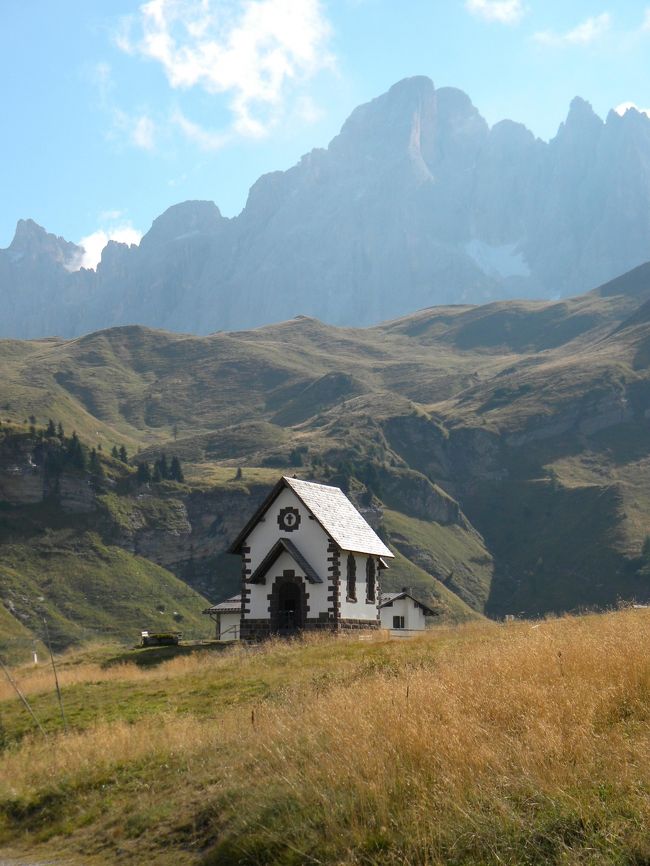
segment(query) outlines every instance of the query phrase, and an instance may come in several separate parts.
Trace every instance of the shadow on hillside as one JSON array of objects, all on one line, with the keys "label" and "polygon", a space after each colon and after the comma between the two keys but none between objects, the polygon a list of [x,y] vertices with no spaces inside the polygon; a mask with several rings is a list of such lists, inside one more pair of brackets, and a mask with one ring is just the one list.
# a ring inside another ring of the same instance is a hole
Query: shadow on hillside
[{"label": "shadow on hillside", "polygon": [[107,668],[126,663],[134,664],[140,667],[152,667],[180,656],[185,656],[209,652],[223,652],[230,644],[213,641],[199,644],[183,644],[176,646],[149,647],[145,648],[137,647],[127,650],[106,660],[101,667]]}]

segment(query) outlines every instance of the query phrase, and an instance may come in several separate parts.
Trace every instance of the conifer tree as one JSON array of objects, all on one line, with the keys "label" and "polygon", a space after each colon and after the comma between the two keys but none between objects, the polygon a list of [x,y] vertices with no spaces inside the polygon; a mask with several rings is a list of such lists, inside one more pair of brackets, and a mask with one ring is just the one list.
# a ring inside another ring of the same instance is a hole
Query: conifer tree
[{"label": "conifer tree", "polygon": [[176,481],[180,483],[184,483],[184,477],[180,461],[177,456],[173,456],[171,461],[170,470],[170,475],[171,479]]},{"label": "conifer tree", "polygon": [[93,448],[90,453],[90,459],[89,464],[90,472],[97,477],[103,477],[104,473],[102,465],[95,448]]},{"label": "conifer tree", "polygon": [[54,438],[56,435],[56,429],[55,422],[50,418],[47,426],[45,434],[47,438]]},{"label": "conifer tree", "polygon": [[161,471],[160,463],[161,462],[157,460],[154,465],[153,475],[152,478],[155,483],[160,483],[163,479]]},{"label": "conifer tree", "polygon": [[121,445],[119,451],[119,457],[120,461],[124,463],[128,463],[128,456],[127,451],[124,445]]},{"label": "conifer tree", "polygon": [[644,541],[642,548],[642,555],[645,560],[650,564],[650,535],[647,535]]},{"label": "conifer tree", "polygon": [[166,480],[170,478],[170,474],[167,459],[165,452],[164,451],[161,455],[159,462],[162,478]]},{"label": "conifer tree", "polygon": [[76,433],[74,430],[73,433],[68,443],[66,454],[69,462],[76,468],[82,470],[86,469],[86,456],[84,450]]},{"label": "conifer tree", "polygon": [[61,422],[59,422],[57,428],[57,435],[58,437],[62,442],[65,437],[64,430],[63,426]]},{"label": "conifer tree", "polygon": [[144,461],[137,464],[137,480],[139,484],[149,483],[151,480],[151,470],[148,462]]},{"label": "conifer tree", "polygon": [[111,451],[111,455],[114,459],[118,460],[119,458],[119,453],[116,445],[114,445]]}]

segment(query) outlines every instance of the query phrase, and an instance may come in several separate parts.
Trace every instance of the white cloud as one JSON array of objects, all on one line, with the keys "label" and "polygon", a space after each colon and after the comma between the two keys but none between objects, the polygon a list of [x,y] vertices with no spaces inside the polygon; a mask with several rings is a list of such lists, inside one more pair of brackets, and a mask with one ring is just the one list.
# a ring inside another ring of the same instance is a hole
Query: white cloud
[{"label": "white cloud", "polygon": [[101,103],[106,103],[113,88],[112,70],[110,64],[103,62],[98,62],[91,71],[91,77],[97,89],[99,97]]},{"label": "white cloud", "polygon": [[506,24],[515,24],[519,22],[523,16],[525,11],[522,0],[466,0],[466,7],[469,12],[488,21],[495,21]]},{"label": "white cloud", "polygon": [[580,45],[588,45],[603,37],[611,28],[611,15],[606,12],[599,15],[590,17],[572,29],[563,33],[559,33],[552,31],[544,31],[536,33],[533,38],[540,44],[551,46]]},{"label": "white cloud", "polygon": [[[173,89],[201,88],[210,94],[228,94],[233,115],[233,128],[238,134],[255,137],[266,134],[282,113],[287,98],[293,88],[334,62],[326,46],[332,31],[318,0],[150,0],[139,7],[138,15],[127,21],[116,43],[124,51],[153,60],[161,64]],[[498,0],[498,4],[517,5],[521,0]]]},{"label": "white cloud", "polygon": [[113,222],[120,219],[124,214],[123,210],[113,209],[110,209],[103,211],[99,214],[98,219],[100,223]]},{"label": "white cloud", "polygon": [[177,126],[189,140],[193,141],[201,150],[208,151],[215,151],[220,149],[230,140],[231,136],[227,133],[216,132],[204,129],[203,127],[187,118],[179,109],[173,112],[171,119],[173,124]]},{"label": "white cloud", "polygon": [[101,253],[110,240],[128,244],[139,244],[143,233],[127,224],[107,229],[100,229],[84,237],[77,244],[84,249],[84,255],[69,268],[73,270],[78,270],[82,267],[95,269],[101,258]]},{"label": "white cloud", "polygon": [[104,62],[98,62],[92,70],[92,80],[96,89],[99,107],[110,117],[111,127],[107,137],[127,140],[131,145],[151,152],[155,147],[156,126],[147,113],[129,114],[117,106],[114,97],[115,86],[113,79],[111,66]]},{"label": "white cloud", "polygon": [[641,30],[646,32],[650,31],[650,7],[647,7],[644,13],[644,18],[640,28]]},{"label": "white cloud", "polygon": [[644,114],[650,118],[650,108],[642,108],[636,105],[633,101],[628,101],[620,104],[614,108],[614,111],[622,117],[627,111],[631,109],[643,114]]},{"label": "white cloud", "polygon": [[324,112],[313,100],[310,96],[306,95],[298,99],[296,106],[296,115],[304,122],[308,124],[313,124],[322,119]]},{"label": "white cloud", "polygon": [[146,150],[153,150],[155,145],[154,139],[155,129],[153,121],[146,115],[142,115],[134,120],[131,136],[131,141],[137,147]]},{"label": "white cloud", "polygon": [[127,141],[133,146],[143,150],[152,151],[155,147],[155,124],[147,114],[132,115],[113,105],[109,109],[112,119],[112,129],[110,135]]}]

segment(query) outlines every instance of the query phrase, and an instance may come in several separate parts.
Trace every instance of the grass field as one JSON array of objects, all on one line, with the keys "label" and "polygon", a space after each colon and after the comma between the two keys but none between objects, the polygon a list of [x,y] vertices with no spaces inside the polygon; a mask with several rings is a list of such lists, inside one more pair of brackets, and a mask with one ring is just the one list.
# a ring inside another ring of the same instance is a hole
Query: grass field
[{"label": "grass field", "polygon": [[108,647],[61,658],[61,676],[71,732],[63,734],[49,680],[42,671],[15,670],[49,735],[29,734],[24,712],[6,689],[0,695],[3,747],[0,753],[0,846],[38,858],[58,854],[83,864],[141,863],[214,866],[241,864],[401,864],[429,866],[480,864],[604,864],[647,864],[650,860],[650,610],[629,610],[606,614],[503,624],[484,622],[435,629],[413,642],[390,641],[381,634],[369,641],[316,637],[294,642],[270,642],[259,648],[206,649],[169,659],[155,651],[124,652]]},{"label": "grass field", "polygon": [[43,637],[44,631],[43,619],[47,618],[50,637],[55,649],[95,640],[120,640],[134,644],[143,628],[182,631],[186,637],[194,639],[204,637],[208,627],[201,611],[206,605],[205,599],[168,571],[143,558],[106,544],[95,534],[60,531],[47,534],[24,543],[6,543],[1,546],[0,577],[4,601],[15,613],[0,604],[0,656],[16,660],[30,658],[35,636]]}]

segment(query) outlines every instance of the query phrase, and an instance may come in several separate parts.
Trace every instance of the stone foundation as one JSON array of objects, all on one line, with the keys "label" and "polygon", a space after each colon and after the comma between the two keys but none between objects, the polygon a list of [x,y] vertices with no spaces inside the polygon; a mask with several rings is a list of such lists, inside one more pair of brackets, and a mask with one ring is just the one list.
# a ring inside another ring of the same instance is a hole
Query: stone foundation
[{"label": "stone foundation", "polygon": [[[317,631],[343,634],[350,631],[375,631],[381,628],[380,620],[345,619],[338,622],[321,618],[307,618],[303,629],[297,630],[296,634],[306,631]],[[271,619],[243,619],[240,628],[240,638],[245,641],[261,641],[272,636]]]},{"label": "stone foundation", "polygon": [[378,630],[381,626],[379,620],[346,619],[340,619],[337,625],[339,631],[356,630]]}]

